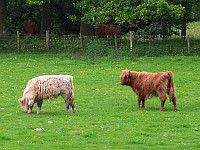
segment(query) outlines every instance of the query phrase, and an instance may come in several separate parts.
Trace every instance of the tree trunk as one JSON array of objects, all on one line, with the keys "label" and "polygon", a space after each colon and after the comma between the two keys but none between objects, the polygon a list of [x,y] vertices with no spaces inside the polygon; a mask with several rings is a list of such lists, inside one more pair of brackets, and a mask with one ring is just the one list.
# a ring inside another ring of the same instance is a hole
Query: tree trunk
[{"label": "tree trunk", "polygon": [[[93,36],[94,35],[92,31],[92,26],[88,24],[81,20],[80,25],[80,31],[81,35],[86,36]],[[84,15],[83,11],[82,13],[82,17]]]},{"label": "tree trunk", "polygon": [[186,30],[187,24],[186,26],[187,20],[185,19],[182,20],[181,29],[181,37],[184,38],[186,37]]},{"label": "tree trunk", "polygon": [[166,31],[167,25],[166,20],[163,20],[162,23],[162,33],[163,39],[166,39],[167,37],[167,29]]},{"label": "tree trunk", "polygon": [[52,16],[52,7],[50,3],[48,2],[44,2],[42,6],[42,14],[41,29],[41,36],[43,36],[43,38],[46,34],[46,30],[50,30],[48,31],[51,32],[51,28]]},{"label": "tree trunk", "polygon": [[181,21],[181,38],[185,38],[186,37],[186,33],[187,21],[187,17],[186,12],[183,16],[183,17]]},{"label": "tree trunk", "polygon": [[6,24],[6,1],[4,0],[0,0],[0,40],[3,40],[6,33],[6,27],[7,29]]},{"label": "tree trunk", "polygon": [[67,30],[67,34],[69,34],[72,32],[70,31],[75,32],[79,32],[79,28],[77,28],[75,24],[71,21],[65,13],[63,8],[62,3],[61,5],[58,1],[57,3],[52,3],[52,5],[55,9],[56,7],[56,11],[60,19],[61,23],[62,23],[66,26],[64,27],[67,27],[66,32]]}]

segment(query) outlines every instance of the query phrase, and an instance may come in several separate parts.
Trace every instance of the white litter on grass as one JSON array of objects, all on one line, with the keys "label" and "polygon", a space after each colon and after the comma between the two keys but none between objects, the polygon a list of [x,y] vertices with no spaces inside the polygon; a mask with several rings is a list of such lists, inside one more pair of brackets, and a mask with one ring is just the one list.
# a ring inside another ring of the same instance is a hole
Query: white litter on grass
[{"label": "white litter on grass", "polygon": [[5,108],[0,108],[2,110]]},{"label": "white litter on grass", "polygon": [[48,123],[52,124],[54,122],[52,121],[48,121]]},{"label": "white litter on grass", "polygon": [[102,89],[95,89],[95,91],[100,91]]},{"label": "white litter on grass", "polygon": [[45,129],[43,128],[38,128],[34,129],[36,131],[40,131]]}]

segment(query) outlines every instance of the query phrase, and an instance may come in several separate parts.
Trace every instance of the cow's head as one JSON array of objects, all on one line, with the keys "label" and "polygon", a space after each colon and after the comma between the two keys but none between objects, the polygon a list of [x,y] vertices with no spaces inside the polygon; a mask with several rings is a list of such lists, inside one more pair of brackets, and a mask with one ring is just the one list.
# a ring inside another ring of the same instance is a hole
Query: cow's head
[{"label": "cow's head", "polygon": [[131,79],[131,74],[129,70],[126,70],[122,71],[120,78],[120,84],[123,85],[130,85],[130,79],[131,81],[130,77]]},{"label": "cow's head", "polygon": [[25,112],[28,112],[28,101],[26,99],[22,98],[20,99],[18,99],[18,101],[23,109],[24,109]]}]

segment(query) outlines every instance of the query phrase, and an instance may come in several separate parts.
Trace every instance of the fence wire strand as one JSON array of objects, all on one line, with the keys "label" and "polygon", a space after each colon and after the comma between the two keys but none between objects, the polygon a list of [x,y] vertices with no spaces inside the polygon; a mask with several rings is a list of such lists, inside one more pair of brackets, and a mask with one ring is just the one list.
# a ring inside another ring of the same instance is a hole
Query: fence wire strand
[{"label": "fence wire strand", "polygon": [[[53,34],[49,34],[49,42],[48,44],[50,53],[51,51],[56,53],[61,52],[72,54],[79,54],[87,56],[91,58],[105,56],[112,56],[113,58],[119,56],[136,56],[134,57],[143,56],[152,56],[173,55],[171,56],[178,55],[192,55],[199,56],[200,48],[200,37],[188,37],[190,38],[184,37],[180,38],[179,36],[170,36],[163,38],[160,36],[143,36],[133,35],[131,39],[132,39],[132,48],[130,42],[130,36],[119,36],[115,38],[114,37],[102,38],[91,36],[90,37],[86,36],[81,36],[83,37],[72,35],[66,35],[60,36]],[[17,35],[12,35],[8,36],[5,36],[4,39],[0,40],[0,52],[24,52],[43,53],[48,52],[47,45],[45,37],[41,37],[40,35],[36,36],[32,36],[26,37],[21,35],[17,37]],[[189,43],[187,42],[189,38]]]}]

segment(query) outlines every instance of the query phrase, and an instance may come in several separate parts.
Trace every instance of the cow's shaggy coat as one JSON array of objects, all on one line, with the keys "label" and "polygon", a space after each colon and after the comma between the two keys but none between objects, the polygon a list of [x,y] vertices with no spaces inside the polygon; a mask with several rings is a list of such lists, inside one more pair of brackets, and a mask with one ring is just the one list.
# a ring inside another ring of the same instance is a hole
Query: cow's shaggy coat
[{"label": "cow's shaggy coat", "polygon": [[123,85],[131,86],[132,90],[136,93],[138,101],[138,105],[137,108],[140,108],[140,103],[142,100],[142,108],[146,107],[145,106],[145,99],[146,101],[149,97],[158,96],[160,97],[161,103],[160,111],[162,111],[166,100],[167,99],[166,94],[166,92],[169,96],[171,102],[172,100],[174,107],[174,111],[176,111],[177,110],[176,101],[175,89],[172,72],[152,73],[142,72],[138,72],[126,70],[125,70],[121,73],[120,80],[120,84]]},{"label": "cow's shaggy coat", "polygon": [[120,35],[121,33],[121,27],[117,25],[112,26],[114,25],[100,24],[98,24],[95,28],[95,36],[100,37],[105,37],[109,36],[110,37],[114,37],[116,35]]},{"label": "cow's shaggy coat", "polygon": [[24,22],[23,29],[23,34],[26,36],[32,35],[36,35],[37,33],[37,25],[33,22],[26,22],[25,24]]},{"label": "cow's shaggy coat", "polygon": [[36,77],[32,79],[28,82],[26,87],[24,90],[23,96],[20,100],[19,98],[18,100],[20,103],[25,112],[31,113],[35,102],[36,104],[37,102],[38,108],[37,114],[39,114],[41,110],[42,102],[43,104],[43,99],[52,99],[56,98],[60,95],[64,98],[66,105],[66,112],[70,111],[69,110],[69,105],[71,105],[74,113],[76,111],[74,105],[74,101],[73,82],[73,77],[69,75],[45,75],[47,76],[42,76]]}]

